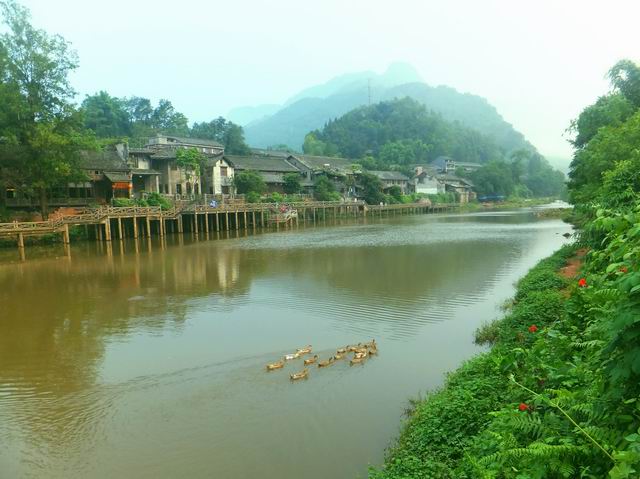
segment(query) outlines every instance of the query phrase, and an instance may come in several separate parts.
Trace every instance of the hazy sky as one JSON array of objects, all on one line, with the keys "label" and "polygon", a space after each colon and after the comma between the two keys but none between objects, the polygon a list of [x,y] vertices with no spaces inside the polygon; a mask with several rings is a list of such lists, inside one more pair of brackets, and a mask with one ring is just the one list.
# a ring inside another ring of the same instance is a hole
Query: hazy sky
[{"label": "hazy sky", "polygon": [[637,23],[640,1],[542,0],[444,0],[432,1],[324,0],[320,1],[294,0],[186,0],[167,2],[156,0],[24,0],[37,26],[65,36],[80,54],[80,67],[72,79],[81,96],[103,89],[116,96],[139,95],[155,100],[166,97],[192,121],[208,120],[227,113],[232,107],[265,103],[279,103],[300,90],[346,72],[365,70],[383,71],[394,60],[411,63],[430,85],[444,84],[485,97],[544,154],[570,156],[563,130],[582,108],[607,91],[606,72],[620,58],[640,59]]}]

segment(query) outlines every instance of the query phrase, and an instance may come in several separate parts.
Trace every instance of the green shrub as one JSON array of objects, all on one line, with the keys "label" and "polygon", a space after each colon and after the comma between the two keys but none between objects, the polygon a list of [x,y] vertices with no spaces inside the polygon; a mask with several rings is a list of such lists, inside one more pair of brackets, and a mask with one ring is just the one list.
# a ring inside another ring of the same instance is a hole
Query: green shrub
[{"label": "green shrub", "polygon": [[498,338],[501,324],[502,320],[493,320],[495,321],[486,322],[481,325],[474,333],[474,342],[479,345],[490,344],[495,343]]},{"label": "green shrub", "polygon": [[259,203],[261,199],[261,195],[258,193],[253,191],[248,193],[245,196],[245,200],[249,203]]},{"label": "green shrub", "polygon": [[126,207],[135,206],[136,204],[135,200],[134,199],[124,198],[113,198],[112,201],[112,205],[115,207]]},{"label": "green shrub", "polygon": [[548,290],[560,290],[564,288],[568,285],[568,281],[561,276],[549,266],[543,265],[537,267],[527,274],[523,279],[519,281],[515,298],[516,302],[523,300],[528,294]]}]

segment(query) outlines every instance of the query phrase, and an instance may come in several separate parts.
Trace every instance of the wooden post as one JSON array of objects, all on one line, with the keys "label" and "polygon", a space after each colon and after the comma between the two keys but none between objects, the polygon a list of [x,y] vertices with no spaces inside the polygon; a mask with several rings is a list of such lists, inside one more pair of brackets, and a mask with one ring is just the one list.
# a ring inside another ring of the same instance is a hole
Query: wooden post
[{"label": "wooden post", "polygon": [[119,239],[123,240],[123,233],[122,222],[120,217],[117,218],[118,228],[118,235]]},{"label": "wooden post", "polygon": [[111,233],[110,220],[111,219],[107,218],[104,224],[105,226],[105,241],[110,242],[111,240]]},{"label": "wooden post", "polygon": [[194,227],[194,231],[197,236],[198,233],[198,217],[197,212],[194,212],[193,223]]},{"label": "wooden post", "polygon": [[208,236],[209,230],[209,215],[206,211],[204,215],[205,221],[205,231]]},{"label": "wooden post", "polygon": [[245,209],[243,213],[244,224],[244,226],[243,224],[245,231],[247,228],[247,212]]},{"label": "wooden post", "polygon": [[225,212],[225,226],[227,231],[229,231],[230,227],[229,222],[229,211]]},{"label": "wooden post", "polygon": [[161,237],[164,237],[165,235],[165,231],[166,225],[164,219],[162,215],[160,215],[158,220],[159,222],[159,232]]},{"label": "wooden post", "polygon": [[236,209],[235,214],[235,229],[237,230],[239,229],[238,216],[238,212]]},{"label": "wooden post", "polygon": [[132,218],[133,222],[133,235],[134,239],[137,239],[138,237],[138,230],[137,217],[135,216]]},{"label": "wooden post", "polygon": [[70,244],[70,238],[69,225],[65,223],[64,228],[62,234],[63,239],[63,243],[67,245]]},{"label": "wooden post", "polygon": [[17,242],[19,250],[20,249],[24,249],[24,234],[22,233],[18,233]]},{"label": "wooden post", "polygon": [[99,223],[97,224],[95,224],[95,234],[97,242],[98,241],[102,241],[102,229]]},{"label": "wooden post", "polygon": [[217,233],[220,229],[219,213],[216,212],[215,215],[215,230]]},{"label": "wooden post", "polygon": [[182,234],[183,232],[183,219],[181,214],[177,217],[178,229],[178,233]]},{"label": "wooden post", "polygon": [[254,231],[256,228],[256,218],[255,211],[256,210],[252,211],[252,227]]}]

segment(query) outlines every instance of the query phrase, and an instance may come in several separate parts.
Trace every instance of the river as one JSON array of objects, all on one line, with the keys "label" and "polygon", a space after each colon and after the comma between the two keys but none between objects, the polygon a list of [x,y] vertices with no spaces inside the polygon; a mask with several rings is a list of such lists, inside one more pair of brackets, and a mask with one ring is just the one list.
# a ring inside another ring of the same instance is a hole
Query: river
[{"label": "river", "polygon": [[[0,263],[0,478],[74,478],[343,478],[366,477],[368,464],[381,464],[385,449],[398,434],[408,399],[442,385],[445,373],[481,350],[471,341],[476,326],[500,315],[499,306],[513,294],[513,283],[537,262],[561,246],[570,227],[558,220],[537,218],[528,210],[451,215],[417,215],[295,229],[291,231],[215,238],[168,237],[138,244],[114,242],[111,251],[94,242],[72,244],[70,258],[57,246],[27,252],[34,260]],[[287,374],[302,369],[299,360],[290,362],[285,369],[267,373],[263,366],[308,343],[324,359],[338,347],[376,338],[380,353],[362,365],[351,366],[343,360],[323,370],[311,366],[309,379],[291,383]],[[3,252],[5,260],[16,251]]]}]

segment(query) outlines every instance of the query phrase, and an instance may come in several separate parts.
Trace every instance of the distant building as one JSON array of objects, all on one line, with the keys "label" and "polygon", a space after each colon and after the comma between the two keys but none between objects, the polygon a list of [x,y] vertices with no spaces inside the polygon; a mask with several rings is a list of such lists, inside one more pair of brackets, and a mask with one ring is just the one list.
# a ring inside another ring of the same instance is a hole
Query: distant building
[{"label": "distant building", "polygon": [[419,166],[415,168],[415,175],[413,179],[413,187],[415,192],[420,194],[433,195],[439,194],[445,192],[445,185],[437,179],[436,174],[434,170]]},{"label": "distant building", "polygon": [[283,193],[284,176],[289,173],[295,173],[301,175],[301,180],[302,186],[309,186],[299,169],[294,166],[285,158],[280,156],[276,157],[253,155],[255,156],[246,156],[224,155],[223,159],[232,169],[227,171],[227,175],[231,174],[232,177],[242,171],[255,171],[262,177],[267,187],[267,192],[271,193],[274,192]]},{"label": "distant building", "polygon": [[339,193],[346,197],[355,196],[355,184],[354,175],[362,169],[352,160],[346,158],[306,155],[290,155],[287,159],[288,162],[296,167],[302,174],[307,184],[311,186],[307,189],[310,191],[317,177],[324,176],[330,179]]},{"label": "distant building", "polygon": [[175,149],[180,148],[194,148],[200,152],[215,155],[220,154],[224,152],[224,146],[213,140],[181,137],[158,134],[154,137],[149,138],[146,147],[152,149],[163,149],[171,148]]},{"label": "distant building", "polygon": [[440,156],[431,162],[430,166],[436,169],[438,173],[443,174],[447,174],[454,173],[458,168],[462,168],[463,172],[470,173],[477,170],[483,166],[479,163],[465,162],[461,162],[447,156]]},{"label": "distant building", "polygon": [[442,174],[437,176],[437,179],[444,184],[446,192],[454,193],[458,202],[461,203],[467,203],[477,197],[473,189],[474,185],[470,180],[453,175],[447,174]]},{"label": "distant building", "polygon": [[394,186],[398,186],[401,190],[402,194],[406,194],[410,192],[411,186],[410,178],[403,174],[399,172],[395,171],[369,171],[369,173],[377,177],[381,181],[384,192],[385,191]]},{"label": "distant building", "polygon": [[453,173],[455,170],[455,162],[452,157],[444,156],[440,156],[433,160],[430,164],[431,167],[435,169],[438,173],[443,174]]}]

